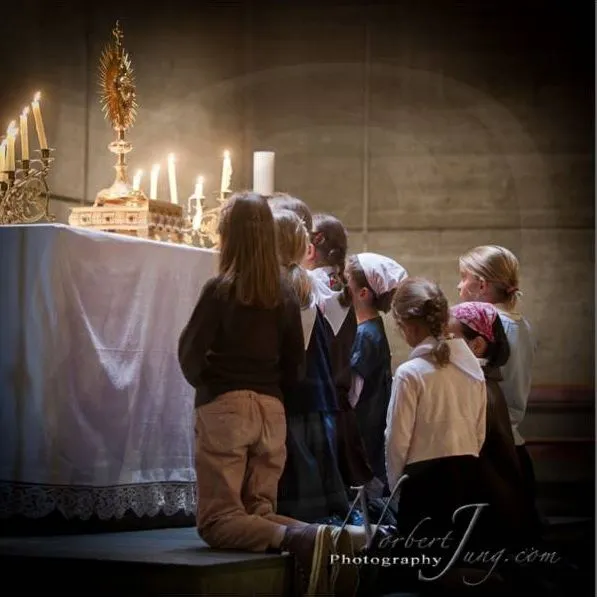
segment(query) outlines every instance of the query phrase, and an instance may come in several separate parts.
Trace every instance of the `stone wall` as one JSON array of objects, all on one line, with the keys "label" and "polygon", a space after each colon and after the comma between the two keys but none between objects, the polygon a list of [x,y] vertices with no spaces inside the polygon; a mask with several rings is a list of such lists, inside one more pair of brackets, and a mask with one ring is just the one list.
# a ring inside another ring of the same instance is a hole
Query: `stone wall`
[{"label": "stone wall", "polygon": [[[351,250],[379,251],[395,258],[413,274],[432,277],[441,284],[450,300],[456,301],[457,256],[475,244],[503,243],[521,258],[523,306],[536,331],[539,349],[534,373],[536,383],[594,385],[594,195],[592,14],[588,3],[560,4],[557,14],[543,3],[499,1],[359,3],[172,2],[154,7],[136,2],[108,2],[84,8],[74,2],[44,3],[32,0],[6,8],[0,51],[7,58],[0,67],[4,84],[0,92],[0,119],[15,118],[36,89],[42,89],[47,135],[57,154],[51,181],[54,194],[75,200],[90,200],[112,181],[114,157],[106,148],[113,136],[100,111],[97,95],[97,62],[116,18],[121,18],[136,71],[140,109],[138,120],[129,137],[135,148],[129,157],[132,170],[143,167],[147,183],[150,166],[171,151],[178,155],[179,195],[190,195],[195,176],[205,174],[207,191],[217,191],[222,150],[232,150],[235,188],[250,187],[252,150],[266,149],[276,151],[276,187],[304,198],[315,211],[330,211],[342,219],[350,231]],[[407,352],[388,321],[396,364]],[[57,201],[55,211],[63,222],[73,204]],[[165,176],[161,177],[160,195],[166,193]],[[29,16],[25,26],[21,18],[23,9]]]}]

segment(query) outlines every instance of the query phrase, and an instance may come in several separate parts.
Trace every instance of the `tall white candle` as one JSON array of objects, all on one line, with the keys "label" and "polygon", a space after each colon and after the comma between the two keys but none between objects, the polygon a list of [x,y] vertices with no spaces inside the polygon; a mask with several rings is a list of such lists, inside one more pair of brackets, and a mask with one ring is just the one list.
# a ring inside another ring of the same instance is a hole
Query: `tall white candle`
[{"label": "tall white candle", "polygon": [[228,150],[225,150],[223,158],[222,172],[221,183],[221,190],[220,188],[222,194],[228,192],[230,189],[231,180],[232,172],[232,167],[230,153]]},{"label": "tall white candle", "polygon": [[274,191],[275,153],[266,151],[254,152],[253,163],[253,190],[258,193],[265,195],[271,195]]},{"label": "tall white candle", "polygon": [[32,107],[38,139],[39,139],[40,149],[48,149],[48,145],[43,121],[41,113],[40,106],[39,102],[41,97],[41,92],[37,92],[32,103]]},{"label": "tall white candle", "polygon": [[137,170],[137,171],[134,176],[133,181],[133,189],[134,191],[138,191],[140,190],[141,180],[143,172],[142,170]]},{"label": "tall white candle", "polygon": [[160,164],[154,164],[152,167],[150,179],[150,199],[157,199],[158,180],[160,169]]},{"label": "tall white candle", "polygon": [[204,197],[203,196],[204,178],[203,176],[198,176],[196,181],[194,193],[195,197],[200,198]]},{"label": "tall white candle", "polygon": [[[202,200],[203,194],[204,176],[197,176],[196,182],[194,192],[192,197],[196,198],[195,199],[195,213],[193,218],[192,225],[193,230],[198,230],[201,228],[202,214]],[[189,200],[189,214],[191,210],[191,197]]]},{"label": "tall white candle", "polygon": [[5,170],[15,172],[15,144],[16,136],[18,132],[15,121],[11,121],[7,130],[7,139],[6,137],[7,146]]},{"label": "tall white candle", "polygon": [[0,182],[6,180],[7,176],[4,172],[6,169],[6,163],[5,165],[6,157],[6,150],[7,142],[4,138],[0,144]]},{"label": "tall white candle", "polygon": [[173,204],[178,204],[177,189],[176,182],[175,159],[175,155],[171,153],[168,156],[168,171],[170,194],[170,199]]},{"label": "tall white candle", "polygon": [[28,129],[28,120],[29,108],[27,105],[24,109],[20,116],[21,154],[22,161],[29,160],[29,152]]},{"label": "tall white candle", "polygon": [[192,225],[193,230],[200,230],[201,226],[202,218],[202,200],[200,196],[196,196],[195,203],[195,213],[193,218]]}]

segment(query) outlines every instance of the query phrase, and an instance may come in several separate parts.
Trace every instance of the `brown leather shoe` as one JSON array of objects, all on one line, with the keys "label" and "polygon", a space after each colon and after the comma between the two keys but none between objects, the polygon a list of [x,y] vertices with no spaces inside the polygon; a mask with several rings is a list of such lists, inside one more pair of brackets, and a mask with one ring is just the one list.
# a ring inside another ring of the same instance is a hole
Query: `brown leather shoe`
[{"label": "brown leather shoe", "polygon": [[281,546],[281,550],[290,552],[294,557],[302,583],[303,595],[310,597],[314,595],[327,595],[331,594],[330,576],[329,571],[330,557],[332,553],[332,539],[330,526],[311,524],[303,527],[288,527]]}]

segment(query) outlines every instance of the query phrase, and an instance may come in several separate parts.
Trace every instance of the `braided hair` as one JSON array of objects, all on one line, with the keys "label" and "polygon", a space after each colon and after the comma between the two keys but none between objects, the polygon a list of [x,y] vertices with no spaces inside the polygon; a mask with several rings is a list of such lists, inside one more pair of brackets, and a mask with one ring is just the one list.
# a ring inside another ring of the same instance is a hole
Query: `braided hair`
[{"label": "braided hair", "polygon": [[392,304],[392,315],[397,322],[404,321],[417,321],[426,327],[430,335],[436,339],[437,344],[431,353],[440,367],[444,367],[449,363],[450,355],[450,349],[446,336],[446,330],[449,319],[449,311],[448,302],[444,294],[436,283],[423,278],[407,278],[400,282],[396,290]]},{"label": "braided hair", "polygon": [[319,213],[313,216],[313,231],[311,235],[311,241],[315,248],[315,263],[317,267],[330,266],[335,268],[335,272],[330,277],[330,285],[333,290],[343,291],[338,301],[344,307],[348,307],[351,303],[351,297],[345,273],[346,260],[348,244],[348,234],[342,222],[332,215]]}]

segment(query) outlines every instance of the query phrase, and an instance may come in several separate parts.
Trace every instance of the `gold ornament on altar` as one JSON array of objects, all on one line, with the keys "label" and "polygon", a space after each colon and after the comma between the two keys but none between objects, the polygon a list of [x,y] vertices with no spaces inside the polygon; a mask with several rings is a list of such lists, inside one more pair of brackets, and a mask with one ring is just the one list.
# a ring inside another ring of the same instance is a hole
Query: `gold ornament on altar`
[{"label": "gold ornament on altar", "polygon": [[130,185],[127,174],[126,154],[132,151],[132,145],[124,139],[126,131],[132,127],[136,119],[138,108],[133,70],[131,60],[123,45],[123,33],[118,21],[112,33],[115,40],[103,50],[100,60],[100,95],[102,111],[116,133],[117,139],[108,145],[108,149],[118,157],[115,165],[116,177],[111,187],[102,190],[97,194],[93,207],[73,208],[68,222],[73,225],[141,237],[172,242],[181,242],[183,225],[182,208],[177,204],[146,197],[138,184]]},{"label": "gold ornament on altar", "polygon": [[114,129],[126,131],[134,124],[138,108],[133,70],[130,58],[122,47],[123,33],[117,21],[113,34],[115,38],[114,45],[109,45],[103,50],[100,60],[100,81],[102,109],[106,119],[110,120]]},{"label": "gold ornament on altar", "polygon": [[106,119],[110,121],[113,128],[117,134],[117,140],[111,143],[108,147],[111,152],[117,155],[116,172],[116,178],[112,186],[99,192],[95,201],[95,207],[113,203],[131,205],[146,199],[141,190],[135,190],[129,183],[127,175],[126,154],[132,150],[132,145],[125,140],[125,133],[134,123],[138,108],[133,71],[130,58],[122,46],[123,34],[118,21],[113,31],[114,42],[103,50],[100,60],[100,85],[102,110]]}]

